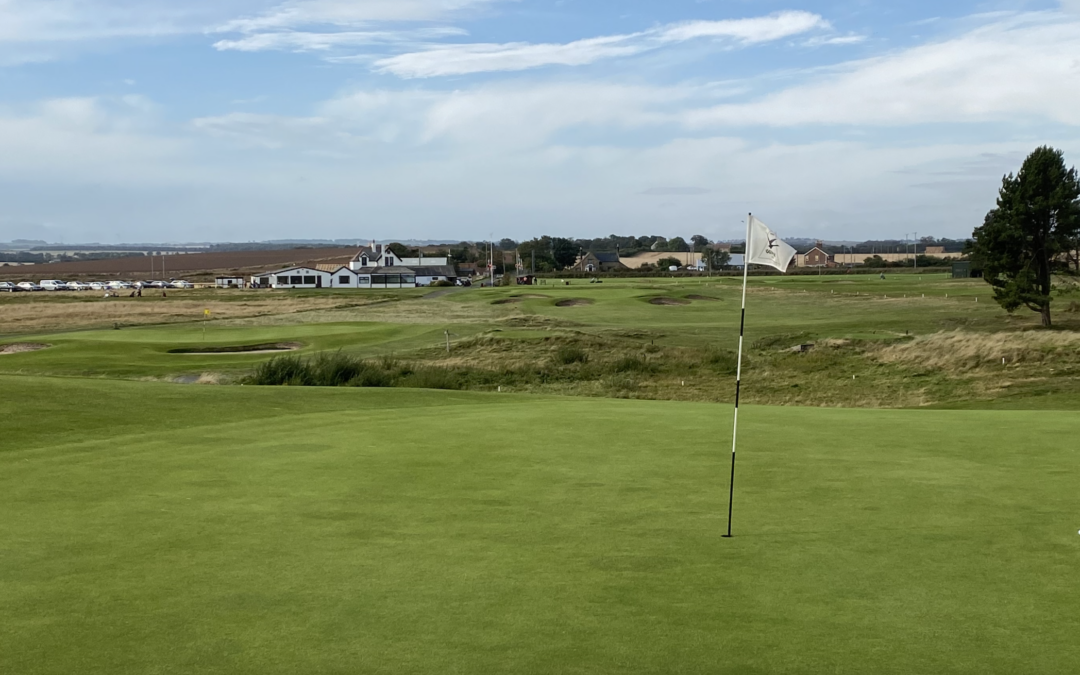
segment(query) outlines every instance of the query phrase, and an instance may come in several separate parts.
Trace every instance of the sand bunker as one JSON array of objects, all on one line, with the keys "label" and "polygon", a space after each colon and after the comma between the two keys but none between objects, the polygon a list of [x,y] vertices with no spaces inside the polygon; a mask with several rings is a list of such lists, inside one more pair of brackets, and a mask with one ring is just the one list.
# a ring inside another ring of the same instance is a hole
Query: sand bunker
[{"label": "sand bunker", "polygon": [[203,355],[226,354],[254,354],[277,353],[299,349],[305,345],[295,342],[282,342],[253,345],[214,347],[182,348],[169,350],[169,354],[199,354]]},{"label": "sand bunker", "polygon": [[669,306],[687,305],[691,302],[689,300],[666,297],[656,297],[649,299],[649,303],[654,305]]},{"label": "sand bunker", "polygon": [[710,296],[691,294],[693,295],[688,295],[685,297],[689,300],[698,301],[718,301],[721,299],[714,297]]},{"label": "sand bunker", "polygon": [[522,298],[514,297],[505,298],[492,301],[492,305],[500,305],[516,303],[522,302]]},{"label": "sand bunker", "polygon": [[594,303],[594,301],[589,299],[564,299],[566,300],[561,300],[555,303],[555,306],[560,307],[568,307],[590,305]]},{"label": "sand bunker", "polygon": [[9,354],[13,354],[31,352],[48,348],[52,345],[41,343],[10,343],[12,344],[0,345],[0,355]]}]

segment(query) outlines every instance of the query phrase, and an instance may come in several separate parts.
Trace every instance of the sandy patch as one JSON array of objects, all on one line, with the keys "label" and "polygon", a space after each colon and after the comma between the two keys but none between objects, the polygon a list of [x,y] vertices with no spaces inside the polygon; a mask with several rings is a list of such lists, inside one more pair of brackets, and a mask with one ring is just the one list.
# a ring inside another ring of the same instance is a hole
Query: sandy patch
[{"label": "sandy patch", "polygon": [[12,344],[0,345],[0,355],[7,354],[11,354],[31,352],[48,348],[52,345],[41,343],[10,343]]},{"label": "sandy patch", "polygon": [[695,301],[720,301],[720,298],[710,296],[693,294],[685,296],[687,299]]}]

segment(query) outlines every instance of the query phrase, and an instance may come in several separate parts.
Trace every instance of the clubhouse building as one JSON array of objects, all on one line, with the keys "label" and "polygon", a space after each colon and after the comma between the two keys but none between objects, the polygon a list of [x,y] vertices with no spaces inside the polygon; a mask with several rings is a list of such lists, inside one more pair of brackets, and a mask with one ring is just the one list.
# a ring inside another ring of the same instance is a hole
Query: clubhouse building
[{"label": "clubhouse building", "polygon": [[430,285],[438,281],[456,282],[458,275],[455,268],[445,257],[417,258],[399,258],[384,245],[373,243],[360,249],[348,264],[317,264],[291,267],[262,273],[251,277],[251,286],[259,288],[290,289],[339,288],[365,289],[379,289],[411,288]]}]

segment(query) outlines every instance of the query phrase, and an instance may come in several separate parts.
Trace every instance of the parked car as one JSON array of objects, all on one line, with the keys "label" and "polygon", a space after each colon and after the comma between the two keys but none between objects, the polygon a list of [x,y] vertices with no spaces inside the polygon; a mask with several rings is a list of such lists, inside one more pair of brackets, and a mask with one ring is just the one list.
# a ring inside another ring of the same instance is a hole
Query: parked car
[{"label": "parked car", "polygon": [[48,291],[55,291],[68,290],[67,284],[60,280],[43,280],[39,283],[41,288]]},{"label": "parked car", "polygon": [[85,283],[77,281],[72,281],[65,284],[67,290],[78,291],[82,291],[89,290],[90,286]]},{"label": "parked car", "polygon": [[101,282],[93,281],[88,284],[90,290],[96,291],[100,291],[104,290],[109,287]]},{"label": "parked car", "polygon": [[5,281],[0,283],[0,292],[19,292],[24,290],[14,283]]},{"label": "parked car", "polygon": [[171,288],[184,289],[190,289],[194,288],[194,284],[185,280],[173,280],[169,283]]},{"label": "parked car", "polygon": [[123,289],[130,289],[134,286],[130,282],[122,281],[116,280],[118,281],[111,281],[107,284],[109,288],[118,290]]},{"label": "parked car", "polygon": [[16,285],[25,291],[39,291],[43,290],[41,286],[32,282],[21,282]]}]

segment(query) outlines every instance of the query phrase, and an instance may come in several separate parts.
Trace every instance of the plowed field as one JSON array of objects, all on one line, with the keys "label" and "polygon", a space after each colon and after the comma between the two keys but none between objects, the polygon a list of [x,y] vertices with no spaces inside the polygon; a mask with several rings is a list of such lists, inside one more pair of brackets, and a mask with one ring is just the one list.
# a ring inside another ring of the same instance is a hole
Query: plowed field
[{"label": "plowed field", "polygon": [[[165,276],[173,277],[203,273],[228,272],[253,272],[271,268],[311,262],[328,263],[347,262],[356,251],[350,247],[309,248],[201,253],[164,256]],[[147,278],[151,275],[151,258],[143,255],[122,258],[6,267],[0,267],[0,277],[33,280],[52,278],[67,279],[77,275]],[[161,278],[162,256],[153,258],[154,278]]]}]

